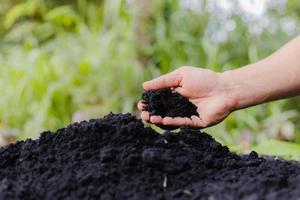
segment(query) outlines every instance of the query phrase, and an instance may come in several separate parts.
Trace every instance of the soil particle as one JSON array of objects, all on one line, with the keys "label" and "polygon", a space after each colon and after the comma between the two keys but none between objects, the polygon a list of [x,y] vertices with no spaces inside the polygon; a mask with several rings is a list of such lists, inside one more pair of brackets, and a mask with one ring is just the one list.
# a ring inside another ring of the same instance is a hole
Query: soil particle
[{"label": "soil particle", "polygon": [[143,123],[130,114],[110,114],[102,119],[93,120],[73,124],[54,133],[48,132],[43,132],[38,140],[28,140],[18,142],[0,149],[0,199],[123,199],[183,199],[246,200],[297,199],[300,195],[300,163],[281,160],[267,159],[260,157],[254,152],[244,156],[240,156],[230,152],[227,147],[221,145],[206,133],[195,130],[184,128],[178,133],[167,131],[163,134],[159,134],[149,127],[145,127]]}]

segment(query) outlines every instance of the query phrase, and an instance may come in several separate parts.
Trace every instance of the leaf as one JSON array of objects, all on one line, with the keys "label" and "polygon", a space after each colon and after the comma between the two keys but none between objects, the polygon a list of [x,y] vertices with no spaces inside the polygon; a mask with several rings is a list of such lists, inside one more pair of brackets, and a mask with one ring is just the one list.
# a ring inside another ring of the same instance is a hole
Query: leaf
[{"label": "leaf", "polygon": [[16,42],[21,41],[26,38],[28,39],[32,34],[32,30],[37,26],[37,22],[23,21],[25,22],[21,22],[17,24],[19,25],[13,27],[5,36],[4,39],[7,41],[12,42]]},{"label": "leaf", "polygon": [[65,27],[69,27],[74,24],[78,24],[80,21],[81,23],[80,16],[68,5],[64,6],[60,6],[55,8],[51,10],[46,13],[45,18],[46,20]]},{"label": "leaf", "polygon": [[29,1],[27,2],[18,4],[15,6],[10,10],[8,12],[6,15],[4,23],[5,28],[11,28],[11,26],[15,24],[15,23],[18,19],[23,17],[30,16],[34,15],[38,6],[37,2],[35,1]]}]

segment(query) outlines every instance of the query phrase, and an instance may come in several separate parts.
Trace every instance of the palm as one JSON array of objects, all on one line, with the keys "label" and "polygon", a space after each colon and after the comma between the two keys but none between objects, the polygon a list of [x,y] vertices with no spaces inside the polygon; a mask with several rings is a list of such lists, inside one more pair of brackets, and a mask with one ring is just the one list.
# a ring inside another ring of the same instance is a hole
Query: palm
[{"label": "palm", "polygon": [[191,100],[191,102],[195,104],[198,108],[198,110],[197,110],[202,121],[203,126],[205,127],[213,125],[220,122],[230,113],[227,109],[226,105],[224,104],[225,100],[221,97],[215,96],[217,97],[210,97]]},{"label": "palm", "polygon": [[[210,70],[192,67],[184,67],[144,84],[145,89],[157,89],[169,87],[173,87],[177,92],[186,97],[197,106],[197,110],[200,117],[193,116],[190,118],[183,118],[177,117],[173,118],[169,117],[162,118],[159,116],[151,116],[146,112],[142,112],[141,116],[145,120],[149,120],[153,123],[158,124],[179,126],[186,125],[199,128],[211,126],[221,121],[231,112],[228,99],[226,92],[223,88],[223,84],[219,74]],[[143,105],[140,103],[138,107],[142,110]]]}]

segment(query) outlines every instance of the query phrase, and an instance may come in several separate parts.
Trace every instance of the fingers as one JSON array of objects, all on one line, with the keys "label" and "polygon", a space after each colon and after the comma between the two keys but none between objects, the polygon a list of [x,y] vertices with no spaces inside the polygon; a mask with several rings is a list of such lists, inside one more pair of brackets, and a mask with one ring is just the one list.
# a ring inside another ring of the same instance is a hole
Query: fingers
[{"label": "fingers", "polygon": [[144,110],[145,104],[143,103],[141,102],[143,101],[139,101],[137,105],[137,108],[140,110]]},{"label": "fingers", "polygon": [[142,111],[141,114],[141,118],[146,121],[150,121],[150,113],[146,111]]},{"label": "fingers", "polygon": [[164,117],[162,123],[163,125],[174,126],[190,126],[194,125],[192,124],[192,120],[186,117],[182,118],[183,117],[177,117],[173,118],[169,117],[165,117],[165,119]]},{"label": "fingers", "polygon": [[205,128],[209,126],[209,124],[204,121],[204,120],[197,116],[193,115],[191,118],[191,119],[193,123],[193,127],[198,128]]},{"label": "fingers", "polygon": [[[162,122],[162,117],[160,116],[151,116],[149,112],[147,111],[142,111],[141,114],[141,118],[146,121],[149,121],[154,124],[161,124]],[[141,102],[143,101],[139,101],[137,106],[139,110],[143,110],[145,105],[145,104]]]},{"label": "fingers", "polygon": [[162,123],[163,125],[174,126],[180,127],[181,126],[187,126],[195,128],[203,128],[207,127],[207,124],[200,119],[200,118],[196,116],[192,116],[191,118],[183,117],[185,118],[180,117],[176,117],[174,118],[170,117],[166,117],[162,119]]},{"label": "fingers", "polygon": [[189,98],[189,93],[187,92],[186,91],[184,88],[180,87],[176,87],[174,90],[178,93],[184,96]]},{"label": "fingers", "polygon": [[162,119],[164,119],[160,116],[151,116],[149,112],[145,111],[142,111],[141,114],[141,118],[144,120],[149,122],[149,121],[154,124],[162,124]]},{"label": "fingers", "polygon": [[150,113],[146,111],[142,111],[141,114],[141,118],[146,121],[149,121],[154,124],[162,124],[162,117],[160,116],[150,116]]},{"label": "fingers", "polygon": [[162,119],[164,119],[160,116],[151,116],[150,118],[150,122],[154,124],[162,124]]},{"label": "fingers", "polygon": [[144,82],[143,84],[143,88],[146,90],[153,90],[167,88],[171,87],[175,87],[179,86],[180,83],[182,79],[181,75],[176,70],[174,71],[169,73],[161,76],[149,81]]},{"label": "fingers", "polygon": [[205,128],[209,126],[209,125],[199,118],[200,117],[194,116],[190,117],[192,118],[184,117],[176,117],[174,118],[170,117],[166,117],[162,118],[161,116],[151,116],[149,112],[145,111],[142,111],[141,114],[141,118],[144,120],[149,122],[149,121],[154,124],[160,124],[164,125],[177,127],[186,126],[194,128]]}]

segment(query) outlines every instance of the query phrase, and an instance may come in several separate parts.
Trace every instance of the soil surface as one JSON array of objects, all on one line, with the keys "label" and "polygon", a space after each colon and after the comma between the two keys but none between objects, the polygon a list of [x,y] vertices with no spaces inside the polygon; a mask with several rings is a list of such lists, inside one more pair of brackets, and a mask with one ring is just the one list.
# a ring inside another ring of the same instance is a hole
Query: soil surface
[{"label": "soil surface", "polygon": [[73,124],[54,133],[43,132],[38,140],[28,140],[18,142],[0,149],[0,199],[131,199],[194,199],[217,200],[256,200],[266,199],[291,200],[300,198],[300,163],[258,157],[255,151],[245,156],[240,156],[233,153],[205,133],[189,129],[181,129],[179,133],[167,131],[161,135],[145,125],[130,114],[110,114],[102,119]]}]

